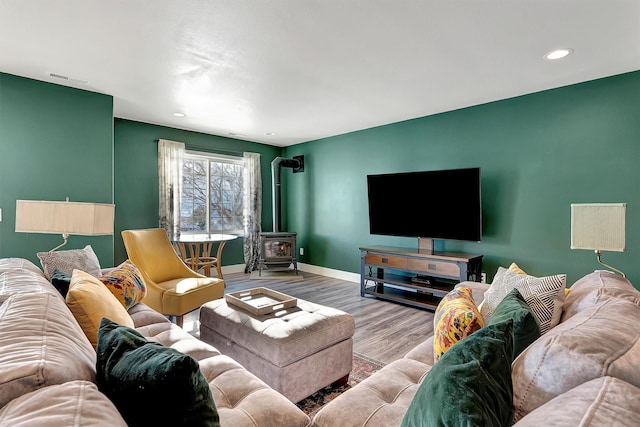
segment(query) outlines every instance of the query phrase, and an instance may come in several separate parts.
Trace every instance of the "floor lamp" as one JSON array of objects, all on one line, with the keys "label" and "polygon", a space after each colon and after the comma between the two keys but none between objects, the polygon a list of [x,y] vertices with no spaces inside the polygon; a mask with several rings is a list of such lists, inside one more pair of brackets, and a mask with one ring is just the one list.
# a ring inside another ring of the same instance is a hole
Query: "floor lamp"
[{"label": "floor lamp", "polygon": [[50,201],[16,200],[16,232],[58,234],[62,235],[63,243],[48,252],[52,252],[66,245],[69,235],[79,235],[92,236],[113,234],[115,204],[104,204],[80,202],[69,202],[67,197],[67,201]]},{"label": "floor lamp", "polygon": [[571,249],[587,249],[594,250],[598,263],[618,273],[623,277],[627,277],[623,272],[601,261],[602,251],[610,251],[625,252],[625,225],[626,203],[589,203],[591,204],[571,204]]}]

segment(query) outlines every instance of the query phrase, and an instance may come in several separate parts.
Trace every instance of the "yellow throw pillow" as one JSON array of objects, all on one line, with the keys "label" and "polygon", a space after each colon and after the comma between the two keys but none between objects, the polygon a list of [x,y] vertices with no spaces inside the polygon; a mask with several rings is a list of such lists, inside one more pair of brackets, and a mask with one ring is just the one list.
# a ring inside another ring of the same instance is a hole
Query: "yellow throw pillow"
[{"label": "yellow throw pillow", "polygon": [[137,267],[131,261],[127,260],[104,276],[99,277],[100,280],[127,310],[142,300],[146,294],[146,287],[141,274]]},{"label": "yellow throw pillow", "polygon": [[523,270],[514,262],[509,266],[509,270],[517,274],[519,274],[526,275],[527,273]]},{"label": "yellow throw pillow", "polygon": [[442,355],[457,342],[470,335],[484,326],[484,321],[476,304],[472,296],[472,292],[471,288],[461,287],[453,290],[444,297],[439,304],[436,310],[434,320],[434,362],[437,362]]},{"label": "yellow throw pillow", "polygon": [[97,345],[98,333],[102,317],[108,318],[114,322],[133,328],[135,324],[123,306],[104,284],[96,278],[89,274],[80,270],[73,270],[69,290],[66,297],[66,303],[76,320],[95,349]]}]

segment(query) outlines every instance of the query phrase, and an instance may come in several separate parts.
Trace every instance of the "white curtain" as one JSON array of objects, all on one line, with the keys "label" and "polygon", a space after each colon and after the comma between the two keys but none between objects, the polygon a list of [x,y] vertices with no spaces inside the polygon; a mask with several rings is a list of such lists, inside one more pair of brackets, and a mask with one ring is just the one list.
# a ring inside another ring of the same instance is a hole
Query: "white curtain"
[{"label": "white curtain", "polygon": [[261,201],[262,189],[260,163],[260,154],[256,153],[246,152],[243,154],[245,163],[244,172],[244,246],[245,274],[257,269],[258,265],[260,247],[259,234],[261,231],[261,215],[262,205]]},{"label": "white curtain", "polygon": [[180,233],[180,221],[182,186],[182,177],[185,147],[185,143],[159,139],[158,144],[159,189],[159,226],[165,229],[170,237],[179,237]]}]

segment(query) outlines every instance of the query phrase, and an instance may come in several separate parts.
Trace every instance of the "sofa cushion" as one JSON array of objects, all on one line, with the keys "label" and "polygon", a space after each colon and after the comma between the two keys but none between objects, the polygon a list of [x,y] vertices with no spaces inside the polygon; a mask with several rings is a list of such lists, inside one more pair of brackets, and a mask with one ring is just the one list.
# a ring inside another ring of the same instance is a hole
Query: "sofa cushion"
[{"label": "sofa cushion", "polygon": [[143,303],[138,303],[128,311],[135,325],[135,329],[149,341],[159,343],[165,346],[170,347],[190,356],[198,361],[210,357],[220,355],[220,352],[214,347],[196,338],[182,328],[168,321],[167,318]]},{"label": "sofa cushion", "polygon": [[62,300],[60,293],[55,288],[44,276],[41,271],[39,274],[28,269],[8,269],[0,268],[0,304],[9,297],[17,293],[47,293],[57,297]]},{"label": "sofa cushion", "polygon": [[126,326],[133,327],[134,323],[125,309],[111,292],[96,278],[80,270],[74,270],[71,281],[70,287],[66,297],[67,305],[94,348],[97,346],[99,325],[102,318],[107,317],[117,322]]},{"label": "sofa cushion", "polygon": [[537,427],[549,425],[556,427],[597,426],[635,427],[640,426],[640,413],[637,408],[640,401],[640,388],[634,386],[617,378],[606,376],[588,381],[558,396],[530,413],[516,423],[514,427]]},{"label": "sofa cushion", "polygon": [[632,302],[622,299],[610,299],[597,305],[584,309],[543,336],[523,351],[513,364],[513,374],[515,417],[519,419],[554,398],[579,385],[592,379],[607,375],[619,378],[640,388],[640,370],[637,365],[640,358],[640,307]]},{"label": "sofa cushion", "polygon": [[[135,305],[128,310],[128,312],[134,322],[135,328],[137,328],[149,325],[161,323],[170,323],[169,319],[164,315],[161,314],[144,303],[141,302]],[[143,336],[147,336],[144,332]]]},{"label": "sofa cushion", "polygon": [[166,425],[185,426],[219,426],[218,414],[207,381],[200,371],[198,363],[194,359],[175,350],[146,340],[143,336],[133,329],[104,318],[100,326],[97,351],[97,387],[110,398],[130,426]]},{"label": "sofa cushion", "polygon": [[123,306],[127,310],[142,300],[146,294],[146,287],[140,271],[134,264],[127,260],[115,268],[99,278],[99,279],[114,295]]},{"label": "sofa cushion", "polygon": [[76,269],[84,271],[96,277],[100,277],[101,271],[99,261],[91,246],[87,245],[82,249],[67,250],[48,252],[38,252],[37,255],[42,265],[45,276],[49,281],[55,269],[71,274]]},{"label": "sofa cushion", "polygon": [[511,292],[504,297],[493,313],[488,324],[495,324],[509,319],[513,320],[514,344],[514,358],[518,356],[522,351],[541,336],[539,323],[535,315],[518,290],[514,288]]},{"label": "sofa cushion", "polygon": [[583,277],[574,283],[571,287],[571,292],[568,294],[563,307],[562,320],[563,322],[584,309],[603,302],[609,299],[614,298],[624,299],[634,303],[640,305],[640,292],[636,290],[629,280],[609,271],[603,270],[598,270]]},{"label": "sofa cushion", "polygon": [[71,381],[63,384],[48,386],[15,398],[0,410],[0,425],[5,426],[104,426],[127,426],[117,409],[105,395],[98,391],[97,386],[93,383],[85,381]]},{"label": "sofa cushion", "polygon": [[236,361],[225,355],[217,355],[199,361],[201,371],[208,382],[215,402],[222,426],[291,427],[308,427],[310,423],[309,417],[293,403],[247,370]]},{"label": "sofa cushion", "polygon": [[0,408],[16,397],[40,388],[73,380],[95,381],[95,370],[96,354],[89,342],[69,311],[61,297],[56,293],[18,293],[11,296],[0,306],[0,380]]},{"label": "sofa cushion", "polygon": [[499,266],[492,284],[485,294],[485,299],[481,308],[481,314],[487,322],[490,318],[492,313],[505,296],[514,288],[518,289],[539,320],[542,335],[559,323],[565,296],[564,290],[566,286],[566,275],[562,274],[539,278],[534,276],[519,274]]},{"label": "sofa cushion", "polygon": [[22,258],[2,258],[0,261],[0,271],[13,271],[22,269],[30,271],[40,276],[45,277],[41,269],[34,264],[30,261],[26,259]]},{"label": "sofa cushion", "polygon": [[[317,427],[352,427],[375,426],[399,426],[420,385],[429,374],[433,363],[433,351],[426,355],[420,356],[414,352],[414,358],[401,358],[385,366],[373,375],[364,380],[355,387],[348,390],[326,405],[314,416],[312,426]],[[415,359],[424,359],[429,363],[424,363]],[[427,350],[433,350],[430,345]]]},{"label": "sofa cushion", "polygon": [[440,357],[456,343],[484,326],[484,322],[472,296],[472,290],[469,288],[461,287],[454,289],[442,298],[436,309],[434,316],[434,361],[438,361]]},{"label": "sofa cushion", "polygon": [[402,427],[419,426],[503,426],[510,425],[513,418],[512,397],[511,366],[513,358],[513,320],[502,322],[486,326],[455,345],[434,364],[429,373],[419,387],[402,421]]},{"label": "sofa cushion", "polygon": [[214,347],[196,338],[182,328],[168,321],[166,317],[142,303],[138,303],[128,311],[135,325],[135,329],[149,341],[159,343],[165,346],[170,347],[199,361],[208,357],[220,355],[220,352]]}]

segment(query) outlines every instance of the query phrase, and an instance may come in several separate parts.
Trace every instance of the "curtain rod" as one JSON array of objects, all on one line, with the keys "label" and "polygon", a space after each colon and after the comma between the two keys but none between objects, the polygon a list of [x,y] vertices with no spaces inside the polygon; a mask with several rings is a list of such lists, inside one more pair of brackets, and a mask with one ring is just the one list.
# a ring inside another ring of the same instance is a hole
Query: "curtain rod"
[{"label": "curtain rod", "polygon": [[[198,149],[221,154],[228,154],[242,157],[244,154],[244,152],[241,152],[229,150],[215,148],[192,144],[184,143],[185,144],[185,148],[188,149],[192,150],[194,149]],[[159,138],[154,140],[157,143],[159,140]]]}]

